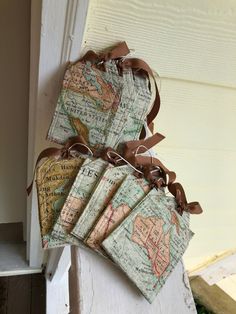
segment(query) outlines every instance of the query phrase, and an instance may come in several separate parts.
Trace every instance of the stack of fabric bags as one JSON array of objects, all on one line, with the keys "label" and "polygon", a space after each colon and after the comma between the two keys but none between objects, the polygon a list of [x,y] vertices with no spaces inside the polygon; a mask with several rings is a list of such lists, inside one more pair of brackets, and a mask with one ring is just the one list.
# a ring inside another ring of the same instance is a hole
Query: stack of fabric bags
[{"label": "stack of fabric bags", "polygon": [[[185,251],[192,236],[189,226],[189,213],[199,214],[202,210],[198,202],[188,203],[182,185],[176,182],[176,174],[165,167],[162,162],[150,154],[149,150],[165,137],[158,133],[147,136],[153,130],[152,123],[159,110],[160,100],[156,83],[150,67],[142,60],[129,58],[129,49],[124,41],[108,52],[98,55],[90,50],[83,58],[67,67],[53,118],[47,136],[48,140],[61,144],[61,148],[47,148],[38,157],[36,168],[36,183],[38,196],[39,214],[43,248],[50,249],[66,245],[82,245],[92,249],[118,265],[137,286],[148,301],[152,302]],[[167,189],[173,196],[166,196]],[[29,194],[32,186],[27,189]]]}]

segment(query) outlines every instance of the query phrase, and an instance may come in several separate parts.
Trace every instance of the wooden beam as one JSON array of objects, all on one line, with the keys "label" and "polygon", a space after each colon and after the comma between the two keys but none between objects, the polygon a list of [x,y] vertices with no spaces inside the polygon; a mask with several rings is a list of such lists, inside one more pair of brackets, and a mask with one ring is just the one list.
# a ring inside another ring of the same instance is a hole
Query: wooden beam
[{"label": "wooden beam", "polygon": [[209,310],[216,314],[235,314],[236,304],[236,302],[228,295],[221,289],[216,285],[210,285],[200,277],[196,276],[197,277],[191,277],[190,279],[190,283],[194,298],[196,298],[203,305]]}]

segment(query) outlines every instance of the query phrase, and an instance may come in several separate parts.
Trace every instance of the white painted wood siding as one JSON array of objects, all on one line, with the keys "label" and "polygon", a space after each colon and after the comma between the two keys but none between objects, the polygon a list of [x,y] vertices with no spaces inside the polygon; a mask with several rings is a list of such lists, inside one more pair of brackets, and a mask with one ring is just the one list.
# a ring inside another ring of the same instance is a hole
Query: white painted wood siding
[{"label": "white painted wood siding", "polygon": [[136,49],[135,56],[140,57],[147,61],[160,76],[161,109],[155,124],[156,130],[163,134],[167,137],[157,148],[160,157],[171,169],[176,170],[179,179],[185,187],[189,201],[198,200],[204,209],[204,215],[192,217],[192,229],[195,235],[186,254],[187,265],[191,266],[206,256],[211,255],[219,251],[229,249],[235,246],[236,213],[234,209],[234,179],[236,175],[236,143],[235,139],[236,129],[236,56],[236,3],[232,0],[221,1],[165,0],[149,0],[145,1],[137,0],[91,0],[84,37],[83,46],[84,51],[90,49],[100,50],[119,41],[126,40],[130,48]]},{"label": "white painted wood siding", "polygon": [[136,49],[137,55],[143,58],[163,77],[182,79],[232,87],[236,87],[236,60],[235,56],[236,44],[236,6],[234,0],[216,1],[204,0],[197,1],[191,0],[183,0],[179,1],[173,0],[117,0],[90,0],[90,7],[84,41],[84,48],[100,49],[104,48],[104,43],[109,45],[121,40],[126,40],[131,48]]}]

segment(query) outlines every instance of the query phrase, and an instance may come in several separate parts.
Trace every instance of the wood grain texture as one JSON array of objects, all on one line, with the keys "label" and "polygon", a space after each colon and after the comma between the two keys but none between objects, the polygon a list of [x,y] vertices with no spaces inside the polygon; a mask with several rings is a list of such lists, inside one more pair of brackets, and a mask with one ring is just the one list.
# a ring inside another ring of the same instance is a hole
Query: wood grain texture
[{"label": "wood grain texture", "polygon": [[201,304],[202,304],[208,309],[214,313],[218,314],[233,314],[235,313],[236,305],[236,301],[234,300],[216,285],[211,285],[213,286],[208,285],[202,278],[197,276],[198,277],[192,277],[190,280],[191,287],[195,298],[197,298]]},{"label": "wood grain texture", "polygon": [[[39,66],[40,45],[41,27],[41,21],[42,1],[32,0],[31,3],[31,14],[30,37],[30,63],[29,88],[29,101],[28,124],[28,141],[27,176],[27,186],[29,185],[32,179],[33,174],[33,170],[35,159],[34,153],[35,149],[34,145],[35,143],[35,124],[37,118],[34,105],[37,99],[38,84]],[[36,255],[35,250],[39,251],[38,242],[36,245],[37,238],[39,238],[39,225],[35,226],[35,210],[32,206],[35,202],[35,197],[32,192],[27,199],[27,228],[25,236],[25,240],[27,241],[27,259],[32,264],[36,265],[35,259],[41,259],[37,252],[37,257],[35,258]],[[34,232],[30,231],[34,230]]]},{"label": "wood grain texture", "polygon": [[236,60],[235,56],[236,48],[236,4],[234,0],[219,1],[202,1],[185,0],[181,1],[169,0],[150,0],[146,1],[138,0],[123,1],[109,0],[91,0],[84,38],[84,49],[102,49],[119,41],[126,40],[130,47],[136,50],[138,56],[145,60],[163,77],[174,78],[226,86],[236,87]]},{"label": "wood grain texture", "polygon": [[234,137],[236,133],[236,125],[235,121],[236,111],[236,90],[232,89],[210,86],[203,84],[190,83],[179,80],[162,79],[159,83],[160,88],[161,106],[160,111],[155,120],[155,129],[166,136],[166,139],[160,143],[160,146],[175,148],[185,148],[195,150],[236,152],[236,143]]},{"label": "wood grain texture", "polygon": [[80,282],[80,278],[78,278],[79,271],[78,258],[78,247],[72,245],[71,250],[71,266],[69,272],[69,294],[70,310],[70,314],[80,314],[80,293],[79,288]]},{"label": "wood grain texture", "polygon": [[[189,285],[188,279],[181,261],[172,273],[154,301],[151,305],[144,298],[139,291],[130,281],[122,271],[109,261],[88,250],[83,248],[79,248],[77,254],[77,259],[78,269],[77,276],[79,284],[80,304],[80,309],[77,311],[81,314],[110,314],[121,313],[152,314],[171,314],[175,313],[180,314],[192,314],[196,313],[195,306],[193,302],[192,295]],[[178,298],[173,296],[178,295]]]},{"label": "wood grain texture", "polygon": [[7,314],[16,314],[18,313],[31,314],[31,306],[30,302],[31,296],[31,276],[14,276],[8,278],[8,288],[7,309]]},{"label": "wood grain texture", "polygon": [[5,277],[0,277],[0,314],[46,314],[46,290],[45,279],[44,275],[40,274],[36,274],[34,275],[29,275]]},{"label": "wood grain texture", "polygon": [[35,275],[31,275],[31,313],[34,314],[45,314],[46,312],[46,284],[44,275],[40,274],[33,274]]},{"label": "wood grain texture", "polygon": [[195,234],[190,243],[189,247],[185,255],[188,268],[199,262],[206,257],[210,256],[220,251],[235,247],[235,221],[234,198],[234,188],[236,172],[235,166],[236,152],[231,152],[211,151],[184,149],[180,148],[176,149],[160,147],[157,151],[161,159],[170,169],[174,169],[177,174],[177,180],[182,183],[185,189],[188,200],[191,201],[198,200],[202,205],[204,212],[201,216],[191,216],[191,228]]},{"label": "wood grain texture", "polygon": [[[45,139],[50,122],[52,118],[56,103],[66,62],[70,60],[78,58],[86,14],[87,8],[87,0],[70,0],[52,1],[44,0],[40,1],[36,0],[32,0],[31,11],[31,56],[30,89],[29,124],[28,169],[28,182],[31,182],[35,162],[40,151],[44,148],[50,145]],[[65,264],[69,259],[64,259],[64,253],[60,259],[55,263],[51,260],[48,265],[49,271],[53,273],[57,270],[56,274],[53,281],[47,280],[47,303],[46,305],[48,314],[69,314],[68,270]],[[41,249],[41,243],[38,220],[37,199],[35,188],[28,201],[28,257],[32,266],[40,266],[43,260],[43,253]]]},{"label": "wood grain texture", "polygon": [[71,265],[71,257],[70,246],[66,246],[64,247],[60,247],[49,250],[48,259],[46,269],[46,274],[48,279],[52,281],[59,281],[64,274],[68,272]]},{"label": "wood grain texture", "polygon": [[7,277],[4,277],[0,278],[0,314],[7,314],[7,303],[8,287],[8,279]]}]

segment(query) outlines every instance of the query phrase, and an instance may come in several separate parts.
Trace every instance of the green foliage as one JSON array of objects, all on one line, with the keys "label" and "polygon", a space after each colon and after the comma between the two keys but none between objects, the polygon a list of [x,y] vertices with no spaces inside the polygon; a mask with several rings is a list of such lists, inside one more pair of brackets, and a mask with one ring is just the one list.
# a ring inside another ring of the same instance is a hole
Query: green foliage
[{"label": "green foliage", "polygon": [[201,304],[199,300],[195,299],[195,301],[194,299],[197,311],[198,314],[215,314],[215,313],[209,310],[203,305]]}]

